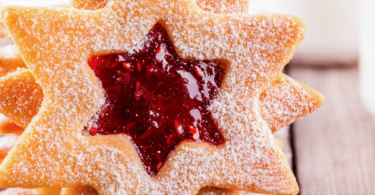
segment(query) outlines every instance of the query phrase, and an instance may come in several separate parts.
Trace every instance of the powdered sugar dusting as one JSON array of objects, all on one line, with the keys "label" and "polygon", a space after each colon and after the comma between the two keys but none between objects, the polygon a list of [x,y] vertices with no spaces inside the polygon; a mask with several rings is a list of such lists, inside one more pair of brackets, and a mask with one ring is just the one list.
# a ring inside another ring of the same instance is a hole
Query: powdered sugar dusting
[{"label": "powdered sugar dusting", "polygon": [[108,0],[93,0],[89,1],[83,0],[70,0],[70,3],[72,7],[79,9],[83,9],[94,10],[99,9],[105,7],[105,6],[108,2]]},{"label": "powdered sugar dusting", "polygon": [[9,74],[5,77],[0,78],[0,112],[6,116],[12,119],[12,121],[19,125],[26,128],[31,119],[38,111],[42,101],[43,93],[39,86],[35,81],[35,79],[29,71],[25,69],[18,69],[18,71]]},{"label": "powdered sugar dusting", "polygon": [[[62,8],[23,8],[19,7],[7,8],[3,18],[7,24],[12,23],[11,35],[19,48],[26,63],[45,92],[43,105],[38,114],[30,123],[20,143],[20,148],[29,148],[29,153],[19,149],[11,151],[11,155],[16,157],[8,167],[4,165],[0,167],[0,183],[8,185],[51,187],[85,185],[93,186],[102,194],[195,194],[203,186],[215,186],[249,191],[290,194],[298,192],[295,180],[279,148],[274,142],[271,132],[260,114],[261,106],[259,100],[260,95],[291,57],[305,31],[303,26],[298,18],[284,15],[250,15],[238,14],[224,15],[207,13],[198,8],[195,2],[190,0],[178,0],[138,1],[123,0],[110,2],[105,8],[95,11],[86,11]],[[225,65],[227,72],[217,98],[213,101],[211,109],[226,141],[224,145],[214,146],[204,143],[196,143],[184,142],[177,147],[159,173],[154,177],[150,177],[145,171],[128,137],[124,135],[84,137],[81,132],[84,126],[101,106],[104,97],[100,85],[87,65],[87,59],[94,55],[133,50],[135,45],[146,35],[156,22],[162,23],[174,44],[179,55],[184,58],[219,60]],[[14,174],[19,175],[19,179],[11,178]]]},{"label": "powdered sugar dusting", "polygon": [[208,0],[197,0],[197,3],[199,7],[206,11],[213,13],[247,13],[249,10],[249,0],[222,0],[218,1]]},{"label": "powdered sugar dusting", "polygon": [[252,6],[250,5],[249,7],[250,0],[218,0],[220,1],[214,0],[196,0],[197,3],[199,7],[205,11],[213,13],[224,13],[228,14],[239,13],[260,14],[269,14],[274,13],[274,12],[268,9],[259,7]]},{"label": "powdered sugar dusting", "polygon": [[273,83],[270,89],[266,90],[261,96],[262,108],[262,116],[268,123],[269,127],[272,131],[276,131],[282,128],[300,118],[305,116],[313,111],[319,107],[320,105],[316,96],[309,91],[300,86],[297,82],[290,78],[284,75]]}]

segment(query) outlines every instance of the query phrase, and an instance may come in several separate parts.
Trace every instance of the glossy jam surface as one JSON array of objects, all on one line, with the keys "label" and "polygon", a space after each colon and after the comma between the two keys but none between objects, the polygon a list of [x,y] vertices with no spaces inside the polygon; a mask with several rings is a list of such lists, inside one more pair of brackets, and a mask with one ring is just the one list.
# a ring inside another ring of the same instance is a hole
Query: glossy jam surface
[{"label": "glossy jam surface", "polygon": [[171,151],[183,140],[207,142],[217,145],[224,143],[223,138],[208,108],[216,95],[222,81],[223,70],[216,61],[204,61],[184,60],[177,55],[165,29],[158,23],[145,38],[142,49],[133,52],[94,56],[87,62],[101,82],[106,94],[106,102],[102,109],[93,118],[85,128],[84,135],[93,135],[126,134],[130,136],[147,172],[152,176],[158,172],[167,159]]}]

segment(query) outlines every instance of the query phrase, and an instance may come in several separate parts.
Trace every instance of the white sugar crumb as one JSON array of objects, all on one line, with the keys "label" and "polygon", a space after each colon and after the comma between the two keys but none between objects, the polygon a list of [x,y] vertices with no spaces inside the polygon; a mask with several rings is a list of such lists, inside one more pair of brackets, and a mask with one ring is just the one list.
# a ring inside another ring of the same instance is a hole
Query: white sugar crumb
[{"label": "white sugar crumb", "polygon": [[[123,0],[109,3],[106,8],[96,11],[81,11],[74,9],[55,8],[41,9],[29,8],[15,11],[8,9],[9,15],[7,19],[17,20],[11,31],[28,67],[34,74],[48,96],[39,113],[31,122],[27,130],[33,133],[27,136],[21,144],[31,150],[26,153],[18,151],[16,159],[9,170],[9,174],[18,174],[18,180],[12,180],[15,185],[22,186],[29,185],[38,186],[41,180],[48,181],[51,186],[59,185],[63,187],[79,184],[93,186],[102,194],[193,194],[198,192],[199,188],[207,185],[220,186],[224,185],[234,189],[248,189],[252,186],[253,190],[284,194],[291,193],[289,189],[294,182],[287,164],[279,159],[282,154],[279,148],[274,142],[271,132],[259,112],[262,106],[256,97],[264,91],[269,84],[268,80],[274,77],[287,62],[304,34],[304,29],[298,27],[294,18],[288,18],[283,15],[257,15],[247,16],[243,14],[215,15],[194,9],[195,2],[187,0],[176,1],[158,0],[153,2]],[[87,59],[93,55],[132,50],[159,20],[165,27],[179,55],[184,58],[193,59],[216,59],[231,62],[229,70],[226,74],[223,85],[211,106],[213,116],[222,132],[226,142],[212,150],[207,150],[207,143],[183,143],[172,153],[170,158],[160,171],[163,177],[150,177],[145,171],[138,158],[128,158],[127,153],[133,151],[120,136],[113,138],[88,137],[82,136],[82,129],[103,104],[102,90],[87,69]],[[70,38],[67,34],[75,35]]]}]

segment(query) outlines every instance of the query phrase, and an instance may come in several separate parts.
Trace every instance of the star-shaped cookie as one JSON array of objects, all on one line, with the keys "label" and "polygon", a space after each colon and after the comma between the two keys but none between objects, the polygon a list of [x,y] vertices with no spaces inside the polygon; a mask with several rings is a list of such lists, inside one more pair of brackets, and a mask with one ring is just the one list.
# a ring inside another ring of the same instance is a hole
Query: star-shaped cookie
[{"label": "star-shaped cookie", "polygon": [[[0,133],[12,133],[21,134],[24,130],[9,119],[5,117],[2,118],[0,118]],[[84,194],[87,195],[92,194],[94,195],[98,193],[91,187],[84,187],[79,186],[72,188],[64,188],[61,194],[64,195]],[[200,195],[209,194],[215,194],[219,195],[222,194],[229,195],[233,195],[242,194],[240,191],[230,190],[211,187],[207,187],[200,190],[198,194]],[[29,190],[28,189],[27,193],[38,195],[48,194],[49,195],[53,194],[57,194],[54,189],[39,188],[41,189]],[[6,55],[6,60],[8,60],[8,65],[15,65],[11,68],[16,68],[20,58],[16,59],[13,55]],[[243,9],[239,9],[249,6],[244,2],[240,2],[244,4],[242,5],[233,6],[227,7],[233,10],[237,9],[238,10],[243,11]],[[23,98],[17,101],[17,105],[21,105],[19,109],[23,110],[27,110],[29,106],[25,106],[25,103],[22,103]],[[5,193],[17,194],[16,189],[10,189]],[[18,49],[13,49],[13,54],[19,56]],[[205,6],[210,6],[210,11],[213,11],[213,6],[206,2]],[[10,149],[10,147],[7,147],[4,152],[5,155]],[[24,81],[20,83],[28,82],[28,76],[27,75]],[[35,85],[31,83],[30,87],[34,89]],[[225,2],[224,6],[229,6],[228,2]],[[3,138],[9,142],[8,136]],[[2,162],[5,156],[3,156],[0,160]],[[30,97],[34,96],[36,94],[30,94]],[[14,142],[13,146],[16,140],[10,140]],[[104,2],[96,2],[100,4]],[[223,9],[223,5],[219,8]],[[15,94],[11,94],[11,96],[15,96]],[[38,91],[42,89],[37,88]],[[16,95],[19,96],[25,96],[24,95]],[[93,6],[99,6],[97,4]],[[16,93],[14,90],[12,93]],[[17,91],[21,93],[23,91]],[[88,8],[86,5],[86,9]],[[60,195],[60,191],[58,194]],[[27,118],[27,116],[24,117]]]},{"label": "star-shaped cookie", "polygon": [[[70,194],[81,193],[90,194],[92,193],[97,194],[95,193],[90,191],[90,188],[84,187],[75,187],[77,188],[72,188],[68,189],[68,188],[61,193],[66,194]],[[220,189],[210,188],[207,188],[200,190],[199,194],[211,193],[220,194],[224,193],[225,194],[237,194],[237,192],[227,191]],[[213,2],[206,2],[198,2],[200,6],[201,7],[202,7],[202,3],[205,3],[204,6],[208,6],[208,10],[205,7],[204,10],[208,11],[213,11],[215,12],[216,11],[211,9],[216,8],[212,6],[219,6],[216,4],[209,5]],[[25,87],[28,88],[34,88],[35,84],[30,83],[30,87]],[[23,103],[19,103],[18,101],[18,105],[22,105],[24,108],[25,104]],[[19,108],[16,110],[26,110],[28,109],[23,108]],[[299,113],[295,112],[293,116],[296,116],[301,113]],[[291,113],[290,111],[284,110],[286,111],[282,113]],[[230,8],[234,9],[237,7],[233,6],[232,6],[228,8]],[[279,107],[278,111],[280,114],[280,109],[283,109]],[[33,94],[30,94],[29,97],[33,97]],[[243,7],[247,7],[246,6],[245,2]],[[262,93],[265,94],[270,94],[270,92],[266,93]],[[291,103],[295,103],[297,101],[292,102],[288,101]],[[284,102],[289,102],[286,100],[284,100]],[[218,9],[222,8],[223,7],[218,7]],[[12,94],[13,97],[16,94]],[[274,98],[270,98],[271,101]],[[229,2],[225,2],[223,3],[227,3]],[[265,96],[267,95],[263,95],[261,96]],[[276,99],[276,101],[278,100],[280,99]],[[315,101],[311,101],[309,102],[313,102]],[[17,96],[21,96],[20,95],[17,95]],[[39,90],[39,88],[36,89]],[[24,96],[25,95],[21,95],[22,96]],[[239,10],[238,8],[237,11]],[[231,11],[234,12],[236,11]],[[272,121],[274,120],[269,120]]]},{"label": "star-shaped cookie", "polygon": [[[200,11],[192,1],[133,2],[116,1],[101,10],[91,12],[65,9],[20,8],[20,7],[7,8],[3,17],[28,66],[44,90],[45,97],[41,110],[31,122],[18,147],[14,150],[1,167],[1,175],[5,178],[13,171],[17,172],[29,181],[18,181],[20,185],[73,186],[78,184],[94,186],[100,193],[110,193],[106,189],[111,189],[113,193],[130,192],[162,192],[167,189],[173,193],[196,193],[199,188],[206,185],[276,193],[296,193],[295,182],[278,148],[274,143],[266,124],[259,115],[259,96],[290,58],[304,33],[303,26],[298,18],[281,15],[257,16],[229,15],[212,15]],[[184,142],[175,149],[167,162],[155,177],[150,177],[145,173],[136,153],[127,136],[106,136],[84,137],[81,132],[82,128],[99,109],[104,98],[99,83],[85,62],[90,56],[130,50],[157,22],[162,23],[175,45],[178,54],[184,58],[205,59],[217,59],[227,67],[223,85],[212,105],[213,115],[224,135],[225,143],[221,146],[214,146],[199,142],[188,143]],[[48,174],[43,175],[22,172],[18,167],[21,162],[27,164],[26,169],[46,170]],[[47,150],[57,152],[57,146],[61,155],[47,154]],[[29,148],[32,152],[25,154],[21,153],[22,148]],[[174,174],[187,176],[182,179],[175,179]],[[74,39],[63,36],[74,32]],[[67,166],[69,159],[80,159]],[[38,44],[38,49],[30,49],[33,44]],[[82,170],[90,168],[91,173],[87,174]],[[9,181],[1,181],[2,184],[13,182],[8,176]],[[21,20],[28,26],[20,26]],[[135,18],[142,23],[134,23]],[[37,160],[36,164],[27,163]],[[38,138],[38,143],[31,141]],[[239,164],[229,163],[234,160]],[[101,24],[100,28],[93,24]],[[140,182],[146,185],[136,185]]]},{"label": "star-shaped cookie", "polygon": [[[0,121],[0,133],[13,133],[20,134],[24,130],[7,118],[3,117]],[[63,189],[62,194],[97,194],[96,191],[89,187],[82,187],[78,186],[73,188],[67,188]],[[198,194],[205,194],[209,193],[220,194],[227,194],[225,195],[234,194],[242,194],[233,190],[217,189],[219,188],[208,187],[200,190]],[[10,54],[4,56],[5,59],[2,58],[0,59],[7,62],[7,67],[17,68],[18,64],[18,60],[23,62],[19,57],[18,59],[11,55],[9,51],[6,51]],[[36,189],[33,193],[32,190],[28,190],[29,194],[36,194],[40,195],[45,194],[50,194],[52,190],[48,189]],[[17,105],[21,107],[14,110],[26,110],[30,106],[25,106],[25,103],[22,103],[23,98],[17,101]],[[9,189],[6,193],[17,193],[13,189]],[[10,147],[6,147],[4,153],[5,154],[10,150]],[[17,140],[8,140],[9,136],[3,138],[9,141],[13,141],[12,143]],[[16,91],[12,91],[13,94],[9,94],[14,98]],[[35,85],[33,83],[29,86],[34,89]],[[27,76],[26,75],[25,81],[19,83],[28,82]],[[37,94],[30,94],[30,97],[32,97]],[[5,155],[1,159],[2,162],[5,156]],[[234,5],[230,8],[234,9]],[[25,96],[23,95],[16,95],[19,96]],[[36,90],[42,90],[37,88]],[[21,93],[23,91],[17,91]],[[13,54],[15,53],[13,50]],[[32,100],[30,103],[32,104]],[[1,62],[0,65],[1,68]],[[27,116],[24,117],[27,118]],[[0,150],[1,152],[1,147]]]}]

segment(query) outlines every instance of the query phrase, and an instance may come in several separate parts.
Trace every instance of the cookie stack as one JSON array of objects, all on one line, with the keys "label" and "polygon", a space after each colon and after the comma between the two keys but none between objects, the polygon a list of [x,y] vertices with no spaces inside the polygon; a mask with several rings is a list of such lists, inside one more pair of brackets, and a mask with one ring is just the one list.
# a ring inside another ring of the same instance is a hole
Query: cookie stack
[{"label": "cookie stack", "polygon": [[265,13],[249,13],[247,0],[223,0],[219,2],[208,0],[150,0],[146,1],[124,0],[72,0],[70,7],[55,7],[51,8],[11,6],[2,8],[1,16],[16,46],[3,48],[0,63],[0,92],[1,134],[23,134],[20,138],[8,135],[1,137],[0,158],[6,157],[0,167],[0,187],[33,189],[8,189],[4,194],[213,194],[239,194],[243,191],[272,194],[297,194],[299,190],[294,176],[281,151],[279,142],[273,137],[273,133],[320,107],[324,100],[322,95],[281,73],[282,69],[291,58],[305,34],[305,27],[300,18],[288,15]]}]

